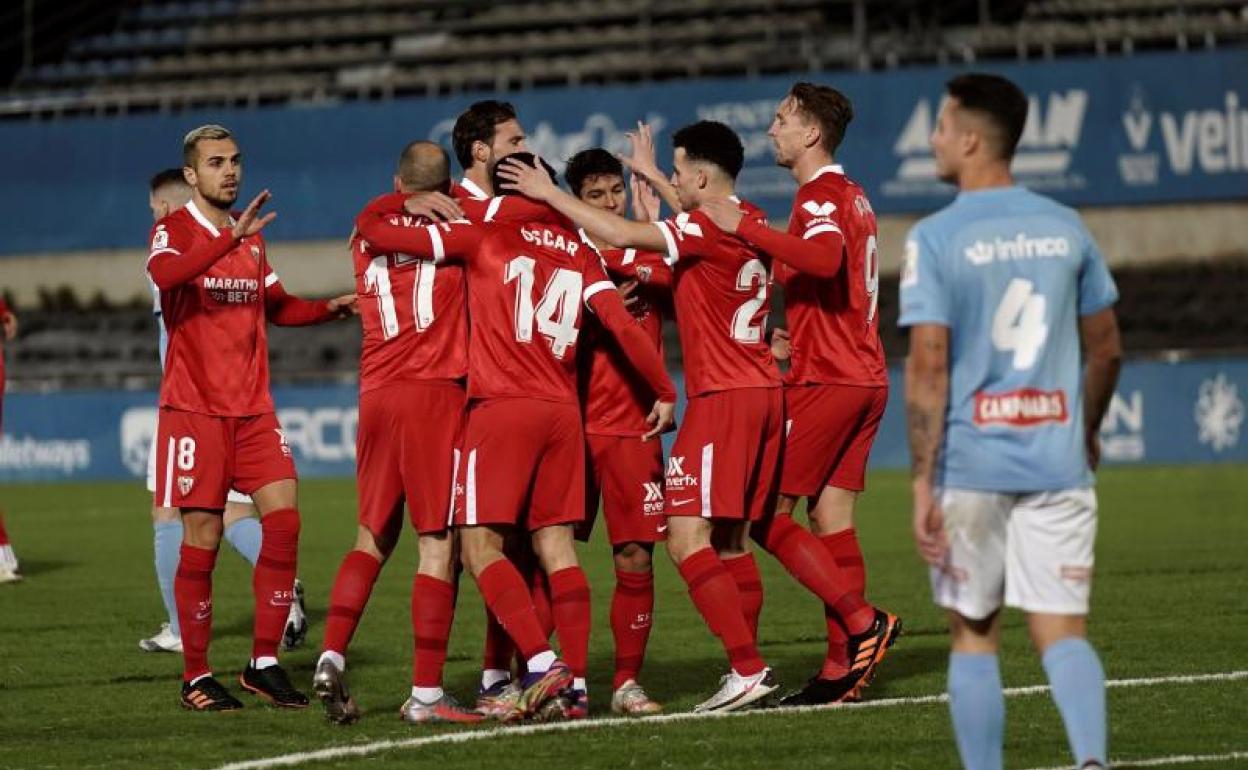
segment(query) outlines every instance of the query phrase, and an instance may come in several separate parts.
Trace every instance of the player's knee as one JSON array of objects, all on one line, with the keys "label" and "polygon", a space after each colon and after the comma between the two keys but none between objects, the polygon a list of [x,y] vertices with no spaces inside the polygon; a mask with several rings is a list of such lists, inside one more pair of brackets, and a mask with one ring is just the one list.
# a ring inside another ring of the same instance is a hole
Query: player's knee
[{"label": "player's knee", "polygon": [[549,574],[568,567],[578,566],[572,529],[569,525],[555,525],[536,530],[532,536],[532,545],[544,571]]},{"label": "player's knee", "polygon": [[621,571],[642,573],[652,571],[652,556],[650,550],[641,543],[631,542],[619,548],[614,555],[615,568]]},{"label": "player's knee", "polygon": [[209,513],[193,513],[182,516],[183,526],[183,542],[187,545],[198,548],[214,550],[218,548],[224,531],[221,515]]},{"label": "player's knee", "polygon": [[419,569],[420,573],[448,581],[453,578],[455,567],[455,556],[453,544],[453,539],[448,530],[440,533],[431,533],[421,534],[418,539]]},{"label": "player's knee", "polygon": [[152,517],[153,523],[163,523],[179,521],[179,513],[177,508],[158,506],[153,506],[151,513]]}]

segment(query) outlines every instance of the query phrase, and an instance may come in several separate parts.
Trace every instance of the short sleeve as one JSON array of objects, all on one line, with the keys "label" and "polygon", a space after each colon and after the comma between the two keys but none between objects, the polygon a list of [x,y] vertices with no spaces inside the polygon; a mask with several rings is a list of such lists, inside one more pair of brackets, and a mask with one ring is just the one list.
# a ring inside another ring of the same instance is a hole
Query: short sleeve
[{"label": "short sleeve", "polygon": [[673,217],[652,223],[662,233],[667,246],[665,261],[670,267],[681,259],[698,257],[708,253],[709,241],[717,230],[701,211],[681,213]]},{"label": "short sleeve", "polygon": [[1084,245],[1080,267],[1078,308],[1081,316],[1091,315],[1112,305],[1117,301],[1119,294],[1115,283],[1096,242],[1085,229],[1083,233]]},{"label": "short sleeve", "polygon": [[914,226],[908,235],[905,245],[900,283],[900,316],[898,322],[899,326],[906,327],[922,324],[935,324],[948,326],[952,324],[951,299],[941,259],[929,236],[918,226]]}]

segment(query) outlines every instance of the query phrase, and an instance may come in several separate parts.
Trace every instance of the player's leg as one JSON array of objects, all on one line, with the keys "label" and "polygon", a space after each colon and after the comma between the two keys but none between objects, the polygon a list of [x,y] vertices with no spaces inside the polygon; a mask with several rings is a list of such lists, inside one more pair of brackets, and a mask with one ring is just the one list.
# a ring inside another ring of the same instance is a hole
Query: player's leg
[{"label": "player's leg", "polygon": [[455,699],[443,690],[442,679],[454,615],[457,586],[457,538],[449,527],[466,402],[464,388],[450,384],[413,385],[405,407],[410,410],[402,424],[401,463],[404,488],[412,523],[418,534],[419,566],[412,585],[411,616],[414,642],[412,664],[411,695],[400,711],[404,719],[414,722],[475,722],[483,716],[460,706]]},{"label": "player's leg", "polygon": [[[174,582],[179,560],[179,552],[183,537],[181,518],[176,508],[160,506],[154,503],[152,509],[154,565],[159,588],[166,613],[166,620],[154,636],[139,640],[140,649],[150,652],[181,652],[182,648],[174,592]],[[155,495],[156,489],[157,437],[153,436],[149,450],[146,480],[147,491]]]},{"label": "player's leg", "polygon": [[385,389],[361,394],[356,440],[357,537],[352,547],[341,561],[331,587],[324,636],[313,679],[313,687],[330,721],[347,725],[359,718],[359,707],[351,695],[346,675],[347,651],[381,569],[398,540],[403,524],[404,490],[400,463],[401,421],[393,409],[404,400]]},{"label": "player's leg", "polygon": [[1052,696],[1062,717],[1076,767],[1103,767],[1107,765],[1107,725],[1104,671],[1096,651],[1087,640],[1087,626],[1096,524],[1096,496],[1091,488],[1023,495],[1010,518],[1007,562],[1006,603],[1027,611],[1030,635],[1049,679]]},{"label": "player's leg", "polygon": [[2,513],[0,513],[0,583],[18,582],[22,579],[18,561],[12,547],[4,522]]},{"label": "player's leg", "polygon": [[245,502],[239,501],[240,494],[232,490],[227,502],[223,520],[225,529],[224,537],[234,550],[254,568],[258,562],[263,538],[262,528],[254,504],[247,497]]},{"label": "player's leg", "polygon": [[612,548],[616,580],[610,610],[610,619],[615,645],[615,668],[613,681],[612,712],[631,715],[646,715],[662,712],[662,705],[652,699],[639,682],[640,671],[643,666],[650,633],[653,626],[654,604],[653,542],[633,542],[623,543]]},{"label": "player's leg", "polygon": [[544,404],[547,438],[534,474],[527,519],[533,550],[545,575],[550,594],[551,613],[562,656],[574,676],[570,695],[561,705],[563,714],[571,719],[588,717],[588,653],[591,623],[591,601],[588,580],[578,561],[575,548],[574,527],[585,519],[585,499],[586,444],[580,410],[574,405]]},{"label": "player's leg", "polygon": [[928,570],[935,603],[949,612],[951,649],[948,671],[949,708],[959,752],[966,770],[1000,770],[1003,764],[1005,705],[998,663],[999,611],[1003,603],[1006,581],[1007,523],[1013,497],[1003,494],[966,490],[937,491],[950,545],[944,564]]},{"label": "player's leg", "polygon": [[169,409],[160,409],[157,428],[157,461],[154,503],[162,507],[179,509],[181,515],[183,536],[174,583],[174,594],[183,645],[183,677],[181,701],[184,708],[209,711],[238,709],[242,706],[213,676],[208,661],[213,609],[212,578],[223,529],[221,515],[228,487],[230,456],[224,422],[221,418]]},{"label": "player's leg", "polygon": [[[176,508],[152,505],[154,563],[158,585],[165,608],[167,620],[156,634],[138,641],[140,649],[149,652],[182,652],[181,630],[178,621],[174,589],[174,583],[179,561],[179,553],[183,537],[182,520]],[[151,473],[150,491],[155,492],[155,471],[153,454]]]},{"label": "player's leg", "polygon": [[262,539],[260,554],[253,572],[253,589],[255,612],[251,660],[240,678],[244,688],[276,706],[283,708],[304,708],[309,704],[308,697],[293,687],[287,674],[278,663],[278,653],[285,625],[294,596],[293,584],[296,576],[300,527],[295,468],[290,451],[275,415],[271,413],[233,421],[234,470],[231,486],[252,497],[260,516]]},{"label": "player's leg", "polygon": [[507,531],[522,521],[523,512],[551,425],[547,411],[537,402],[519,399],[492,399],[472,404],[468,412],[456,486],[463,493],[456,496],[453,520],[461,539],[461,559],[476,581],[485,603],[525,657],[527,672],[522,693],[512,710],[500,718],[510,721],[530,716],[572,681],[571,669],[556,657],[537,617],[527,582],[503,551]]},{"label": "player's leg", "polygon": [[951,638],[951,651],[947,675],[949,705],[956,741],[965,770],[1001,770],[1003,763],[1003,743],[1005,727],[1005,705],[998,660],[1000,612],[995,610],[985,618],[971,619],[952,609],[948,613]]}]

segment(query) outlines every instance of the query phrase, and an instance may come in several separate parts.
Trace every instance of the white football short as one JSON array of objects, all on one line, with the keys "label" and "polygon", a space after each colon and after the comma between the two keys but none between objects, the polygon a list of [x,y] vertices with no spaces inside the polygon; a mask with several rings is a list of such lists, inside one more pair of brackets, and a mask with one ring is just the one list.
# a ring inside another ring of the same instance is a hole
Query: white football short
[{"label": "white football short", "polygon": [[1094,488],[1084,488],[1034,493],[1012,494],[959,489],[937,490],[950,550],[943,565],[929,570],[935,604],[972,619],[985,619],[1004,604],[1027,612],[1080,615],[1088,614],[1097,520],[1097,502]]},{"label": "white football short", "polygon": [[[156,461],[155,446],[156,438],[154,434],[150,447],[147,466],[146,486],[148,491],[154,495],[156,490]],[[233,503],[249,505],[254,505],[252,498],[233,489],[229,489],[227,496],[227,503]]]}]

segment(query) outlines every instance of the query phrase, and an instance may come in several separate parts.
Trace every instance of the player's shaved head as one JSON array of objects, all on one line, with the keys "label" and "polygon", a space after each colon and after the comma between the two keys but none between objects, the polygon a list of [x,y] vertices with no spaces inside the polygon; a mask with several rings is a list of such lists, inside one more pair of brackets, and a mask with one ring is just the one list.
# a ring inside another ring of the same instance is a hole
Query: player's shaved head
[{"label": "player's shaved head", "polygon": [[398,185],[402,192],[422,192],[431,191],[448,192],[450,187],[450,169],[449,158],[444,149],[434,142],[423,140],[417,140],[408,144],[400,154],[396,174]]},{"label": "player's shaved head", "polygon": [[152,212],[153,221],[158,221],[172,212],[184,206],[191,198],[191,187],[185,178],[182,168],[168,168],[157,173],[149,180],[149,206]]}]

